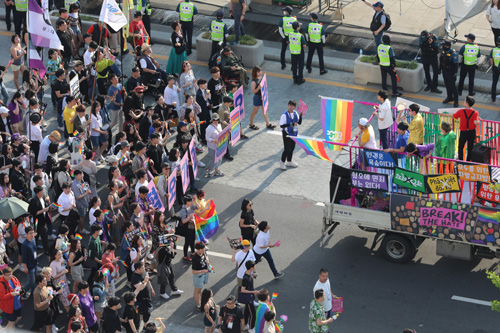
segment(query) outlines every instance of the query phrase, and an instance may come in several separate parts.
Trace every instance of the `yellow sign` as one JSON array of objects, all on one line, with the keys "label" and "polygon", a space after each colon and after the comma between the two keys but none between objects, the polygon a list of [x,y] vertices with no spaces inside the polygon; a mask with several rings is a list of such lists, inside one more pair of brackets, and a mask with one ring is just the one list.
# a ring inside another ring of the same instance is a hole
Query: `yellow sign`
[{"label": "yellow sign", "polygon": [[459,180],[457,174],[442,174],[440,175],[430,175],[426,177],[426,182],[430,192],[435,194],[440,193],[461,192]]}]

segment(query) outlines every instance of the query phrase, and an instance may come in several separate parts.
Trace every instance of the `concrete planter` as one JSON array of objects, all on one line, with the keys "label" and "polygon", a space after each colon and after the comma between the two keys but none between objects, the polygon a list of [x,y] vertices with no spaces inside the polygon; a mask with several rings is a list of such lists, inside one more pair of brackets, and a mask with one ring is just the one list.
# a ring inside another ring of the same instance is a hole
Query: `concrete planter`
[{"label": "concrete planter", "polygon": [[[257,40],[257,44],[252,46],[246,45],[232,45],[231,48],[239,58],[240,56],[245,67],[250,68],[257,66],[261,66],[264,61],[264,46],[262,40]],[[211,40],[202,38],[203,34],[204,33],[200,33],[196,39],[196,48],[197,60],[204,61],[208,62],[210,54],[211,54],[212,42]]]},{"label": "concrete planter", "polygon": [[[397,73],[399,77],[398,88],[402,88],[406,92],[418,92],[423,88],[424,82],[424,73],[422,64],[418,64],[417,69],[406,69],[398,68]],[[381,72],[379,66],[371,63],[365,63],[360,61],[360,55],[354,62],[354,80],[356,84],[367,85],[368,83],[377,84],[381,84]],[[391,88],[391,81],[389,76],[387,76],[387,84],[390,91]]]}]

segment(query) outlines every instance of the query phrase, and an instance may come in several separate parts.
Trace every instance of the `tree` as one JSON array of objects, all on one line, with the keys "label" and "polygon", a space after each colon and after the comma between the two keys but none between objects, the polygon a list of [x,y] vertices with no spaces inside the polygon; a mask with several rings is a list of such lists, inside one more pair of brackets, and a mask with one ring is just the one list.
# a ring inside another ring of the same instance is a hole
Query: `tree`
[{"label": "tree", "polygon": [[[492,271],[486,270],[487,277],[498,289],[500,289],[500,274],[496,273]],[[491,305],[492,311],[496,311],[500,312],[500,301],[496,300],[491,301]]]}]

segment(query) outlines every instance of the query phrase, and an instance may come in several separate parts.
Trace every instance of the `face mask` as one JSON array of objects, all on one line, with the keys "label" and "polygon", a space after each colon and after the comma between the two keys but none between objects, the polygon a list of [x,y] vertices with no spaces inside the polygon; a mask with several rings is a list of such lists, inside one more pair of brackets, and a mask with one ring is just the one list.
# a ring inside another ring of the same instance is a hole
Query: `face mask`
[{"label": "face mask", "polygon": [[100,230],[99,233],[99,235],[102,235],[103,234],[103,230]]},{"label": "face mask", "polygon": [[288,12],[284,11],[283,10],[283,15],[287,16],[288,14]]}]

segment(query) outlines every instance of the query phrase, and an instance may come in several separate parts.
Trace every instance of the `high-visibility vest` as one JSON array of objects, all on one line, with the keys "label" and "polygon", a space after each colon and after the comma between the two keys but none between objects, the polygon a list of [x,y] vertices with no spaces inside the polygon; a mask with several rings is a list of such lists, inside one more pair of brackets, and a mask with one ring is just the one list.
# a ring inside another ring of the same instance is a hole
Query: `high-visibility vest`
[{"label": "high-visibility vest", "polygon": [[28,0],[15,0],[15,5],[16,11],[25,12],[27,12],[28,6]]},{"label": "high-visibility vest", "polygon": [[70,6],[73,4],[78,2],[78,0],[66,0],[64,1],[65,7],[68,11],[70,10]]},{"label": "high-visibility vest", "polygon": [[298,32],[290,32],[288,35],[289,41],[289,45],[290,53],[293,54],[300,54],[302,50],[302,46],[301,42],[302,34]]},{"label": "high-visibility vest", "polygon": [[222,41],[224,38],[224,29],[225,23],[215,20],[211,22],[211,40],[214,41]]},{"label": "high-visibility vest", "polygon": [[180,13],[180,20],[183,21],[191,21],[193,17],[194,13],[194,6],[192,3],[188,2],[189,3],[182,3],[181,2],[179,11]]},{"label": "high-visibility vest", "polygon": [[322,25],[316,22],[311,22],[313,23],[309,23],[308,28],[308,33],[310,42],[315,43],[321,43],[321,39]]},{"label": "high-visibility vest", "polygon": [[389,53],[391,48],[389,45],[381,44],[380,44],[377,49],[377,53],[380,61],[380,65],[383,66],[390,66],[390,58]]},{"label": "high-visibility vest", "polygon": [[294,17],[288,16],[284,16],[286,17],[283,17],[283,31],[285,36],[286,36],[290,35],[288,34],[294,31],[293,26],[292,28],[292,23],[298,20]]},{"label": "high-visibility vest", "polygon": [[464,56],[464,64],[467,65],[476,65],[477,55],[479,51],[479,47],[477,45],[473,44],[466,44],[465,46],[464,53],[463,58]]},{"label": "high-visibility vest", "polygon": [[500,62],[500,49],[499,47],[495,47],[492,51],[492,58],[494,62],[494,66],[497,67],[499,66]]},{"label": "high-visibility vest", "polygon": [[145,7],[145,11],[143,13],[143,9],[142,0],[137,0],[137,11],[139,11],[144,14],[150,16],[151,14],[151,6],[149,0],[147,3]]}]

